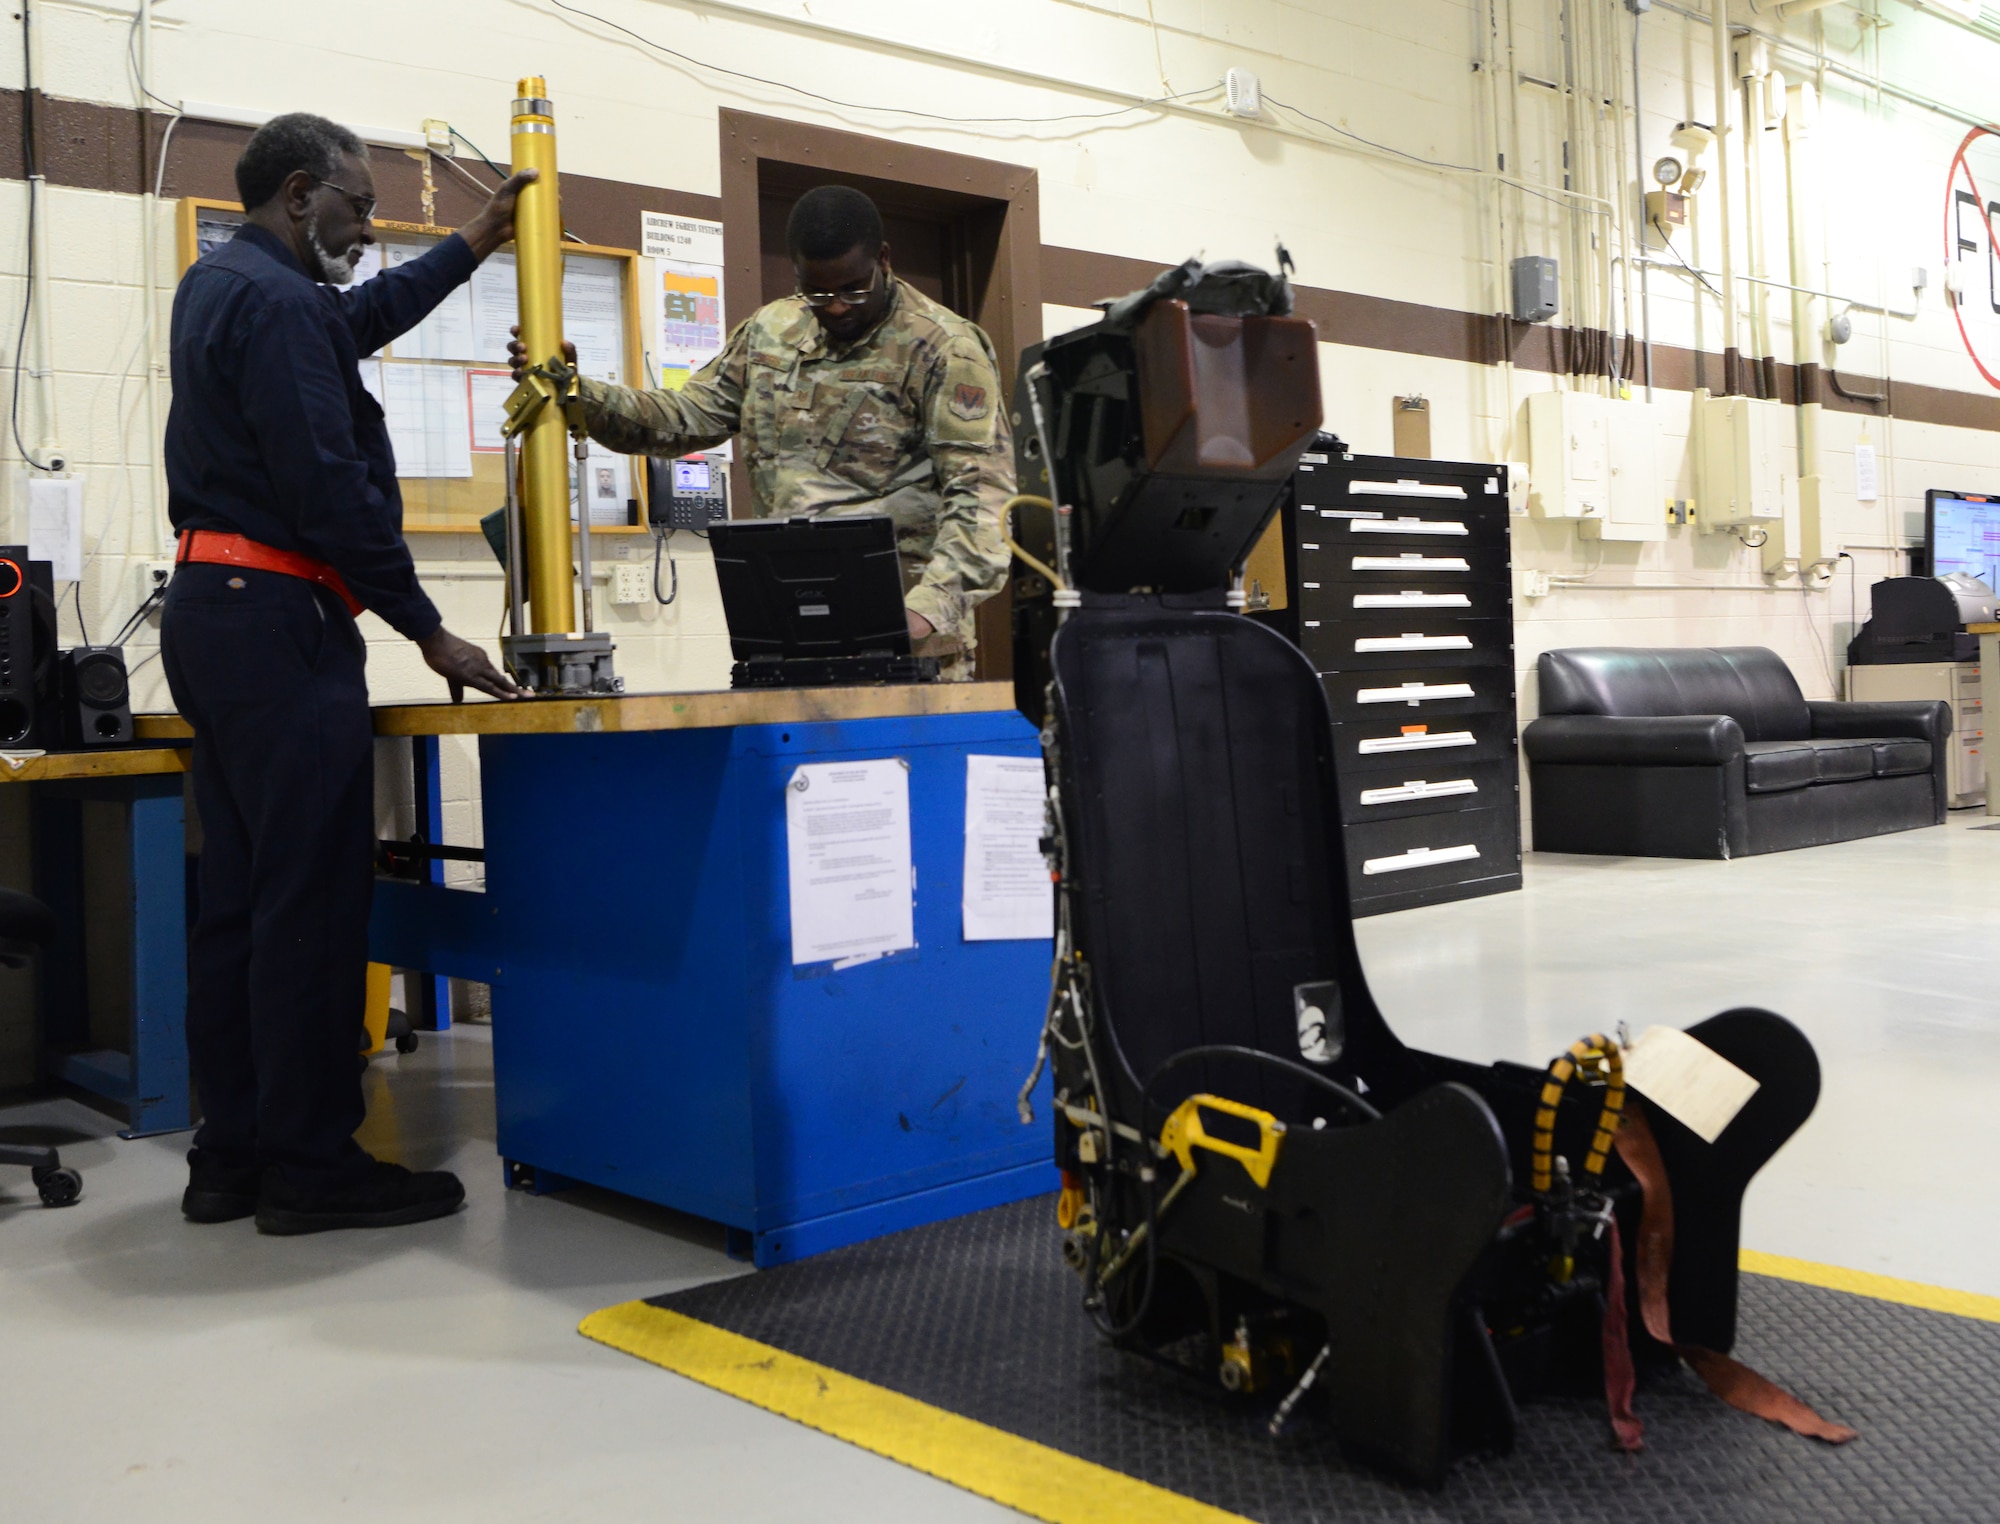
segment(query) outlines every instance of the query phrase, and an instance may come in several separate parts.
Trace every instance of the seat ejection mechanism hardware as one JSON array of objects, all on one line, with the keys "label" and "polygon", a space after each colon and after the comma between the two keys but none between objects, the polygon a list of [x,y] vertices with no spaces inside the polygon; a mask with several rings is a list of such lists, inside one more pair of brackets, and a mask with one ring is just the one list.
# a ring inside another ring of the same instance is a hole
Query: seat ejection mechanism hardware
[{"label": "seat ejection mechanism hardware", "polygon": [[[570,555],[571,443],[577,483],[587,478],[588,443],[576,373],[563,359],[561,223],[553,109],[542,77],[520,80],[511,133],[514,169],[539,169],[539,178],[518,194],[515,222],[520,335],[531,362],[505,406],[505,511],[510,627],[501,644],[504,663],[518,682],[543,694],[619,693],[610,634],[594,630],[592,591],[592,538],[587,499],[577,492],[577,570],[573,573]],[[582,626],[577,629],[576,598],[580,586]]]},{"label": "seat ejection mechanism hardware", "polygon": [[1632,1403],[1638,1373],[1686,1360],[1725,1400],[1823,1439],[1850,1437],[1725,1357],[1736,1331],[1737,1230],[1744,1187],[1815,1108],[1819,1066],[1804,1035],[1772,1012],[1730,1009],[1686,1034],[1756,1084],[1724,1127],[1701,1134],[1679,1121],[1668,1095],[1626,1090],[1623,1046],[1597,1034],[1543,1066],[1469,1063],[1405,1046],[1373,1001],[1352,932],[1334,726],[1351,718],[1298,649],[1273,630],[1231,610],[1228,593],[1321,420],[1312,332],[1297,333],[1283,281],[1185,267],[1028,355],[1021,368],[1021,481],[1056,507],[1015,518],[1014,535],[1064,595],[1015,647],[1044,664],[1019,691],[1040,715],[1049,800],[1042,850],[1057,891],[1052,981],[1036,1065],[1053,1068],[1060,1253],[1079,1278],[1085,1311],[1110,1342],[1216,1381],[1277,1434],[1292,1422],[1330,1425],[1344,1452],[1431,1487],[1463,1456],[1509,1449],[1530,1398],[1602,1392],[1618,1445],[1641,1443]]}]

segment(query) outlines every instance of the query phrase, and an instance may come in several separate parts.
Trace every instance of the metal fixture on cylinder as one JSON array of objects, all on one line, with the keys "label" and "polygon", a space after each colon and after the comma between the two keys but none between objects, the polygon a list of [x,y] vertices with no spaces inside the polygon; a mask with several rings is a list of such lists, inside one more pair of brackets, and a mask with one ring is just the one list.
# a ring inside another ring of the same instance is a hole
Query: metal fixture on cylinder
[{"label": "metal fixture on cylinder", "polygon": [[[591,630],[590,535],[587,507],[577,515],[583,586],[583,629],[578,632],[570,550],[571,440],[575,446],[576,481],[581,485],[588,449],[574,370],[563,357],[561,220],[553,107],[543,77],[522,78],[513,107],[511,138],[513,170],[537,169],[540,178],[521,189],[515,215],[519,333],[527,353],[528,373],[507,401],[504,431],[510,443],[519,442],[518,476],[514,451],[506,455],[511,633],[503,642],[503,657],[517,680],[540,692],[616,692],[623,686],[613,674],[610,634]],[[526,578],[527,629],[523,630],[521,581]]]}]

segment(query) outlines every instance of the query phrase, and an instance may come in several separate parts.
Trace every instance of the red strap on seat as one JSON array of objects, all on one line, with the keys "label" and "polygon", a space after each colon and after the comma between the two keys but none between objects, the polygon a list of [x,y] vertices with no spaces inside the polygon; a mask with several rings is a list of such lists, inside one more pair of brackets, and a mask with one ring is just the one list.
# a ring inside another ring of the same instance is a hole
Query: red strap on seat
[{"label": "red strap on seat", "polygon": [[292,576],[323,585],[339,597],[352,616],[359,617],[365,607],[350,591],[334,567],[305,555],[273,548],[239,534],[191,530],[180,533],[176,561],[228,565]]},{"label": "red strap on seat", "polygon": [[1833,1444],[1844,1444],[1858,1436],[1854,1429],[1825,1419],[1807,1404],[1733,1358],[1701,1347],[1673,1343],[1668,1310],[1668,1276],[1673,1250],[1672,1196],[1664,1162],[1642,1106],[1629,1106],[1616,1138],[1617,1151],[1642,1186],[1643,1202],[1636,1265],[1640,1307],[1649,1334],[1668,1345],[1700,1375],[1713,1394],[1732,1407],[1786,1427],[1799,1434]]}]

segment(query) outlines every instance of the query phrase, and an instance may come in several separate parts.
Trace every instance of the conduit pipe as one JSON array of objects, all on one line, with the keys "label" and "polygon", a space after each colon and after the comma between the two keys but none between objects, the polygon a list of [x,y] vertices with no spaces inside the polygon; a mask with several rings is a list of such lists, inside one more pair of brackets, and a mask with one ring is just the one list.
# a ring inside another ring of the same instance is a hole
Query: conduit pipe
[{"label": "conduit pipe", "polygon": [[1731,180],[1729,160],[1732,85],[1727,0],[1712,0],[1712,64],[1715,111],[1717,198],[1719,209],[1723,359],[1723,395],[1737,395],[1740,360],[1737,292],[1732,237]]},{"label": "conduit pipe", "polygon": [[[28,181],[28,193],[35,211],[32,233],[32,278],[27,298],[33,307],[37,368],[33,373],[40,385],[41,427],[36,453],[43,468],[60,473],[68,467],[59,444],[53,332],[49,292],[51,264],[48,234],[50,211],[44,165],[48,149],[41,137],[43,119],[37,102],[24,95],[21,110],[36,112],[36,161]],[[21,20],[27,31],[36,94],[47,99],[46,52],[42,42],[40,19],[25,0],[21,7]]]},{"label": "conduit pipe", "polygon": [[[166,141],[160,145],[160,162],[154,175],[148,176],[142,163],[142,219],[144,359],[143,383],[145,391],[149,454],[147,468],[154,552],[163,558],[169,553],[173,538],[166,502],[159,392],[161,377],[157,231],[159,186],[164,177]],[[153,0],[140,0],[138,16],[139,105],[144,122],[152,117],[152,57],[151,52]],[[122,430],[125,426],[122,417],[116,425]]]},{"label": "conduit pipe", "polygon": [[1784,137],[1784,154],[1792,292],[1793,358],[1799,379],[1798,434],[1799,466],[1799,534],[1796,553],[1802,569],[1823,559],[1822,480],[1820,446],[1821,403],[1816,372],[1807,363],[1821,335],[1824,321],[1817,294],[1804,288],[1812,264],[1810,242],[1816,222],[1817,163],[1814,140],[1818,114],[1818,91],[1808,82],[1789,87]]}]

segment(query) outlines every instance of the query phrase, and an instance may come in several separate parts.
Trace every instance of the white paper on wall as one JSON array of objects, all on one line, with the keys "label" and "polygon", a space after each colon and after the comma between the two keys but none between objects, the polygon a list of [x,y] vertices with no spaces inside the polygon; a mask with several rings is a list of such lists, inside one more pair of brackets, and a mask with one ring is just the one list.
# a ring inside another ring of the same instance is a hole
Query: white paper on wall
[{"label": "white paper on wall", "polygon": [[[630,524],[628,501],[632,496],[630,459],[612,452],[591,440],[585,470],[583,493],[589,506],[590,522],[595,527],[620,526]],[[572,456],[571,471],[571,523],[579,522],[576,467]]]},{"label": "white paper on wall", "polygon": [[[477,358],[474,336],[474,301],[469,285],[459,285],[415,328],[393,341],[391,351],[397,358],[454,361],[471,361]],[[419,259],[428,251],[425,246],[391,244],[384,246],[383,263],[391,270]]]},{"label": "white paper on wall", "polygon": [[1039,845],[1045,822],[1045,785],[1043,763],[1039,757],[968,755],[967,764],[962,920],[965,941],[1052,938],[1054,921],[1053,885]]},{"label": "white paper on wall", "polygon": [[1873,502],[1878,500],[1879,492],[1876,452],[1871,443],[1857,443],[1854,453],[1855,489],[1857,502]]},{"label": "white paper on wall", "polygon": [[914,900],[907,762],[893,758],[800,765],[785,788],[792,951],[793,964],[859,961],[914,947]]},{"label": "white paper on wall", "polygon": [[482,365],[506,364],[508,358],[507,346],[511,338],[510,329],[518,320],[517,265],[513,253],[494,253],[476,269],[469,284],[473,313],[475,359]]},{"label": "white paper on wall", "polygon": [[566,257],[562,285],[563,324],[565,337],[576,346],[578,367],[583,375],[613,383],[622,383],[625,351],[625,309],[621,265],[607,258],[573,254]]},{"label": "white paper on wall", "polygon": [[389,362],[381,364],[382,390],[381,397],[395,458],[397,475],[402,478],[470,477],[472,473],[467,382],[462,367]]},{"label": "white paper on wall", "polygon": [[516,388],[510,370],[471,368],[465,372],[468,392],[470,447],[473,452],[496,453],[505,451],[505,440],[502,431],[506,416],[505,403]]},{"label": "white paper on wall", "polygon": [[80,581],[82,574],[82,480],[78,478],[30,477],[27,489],[27,534],[29,559],[50,561],[52,578],[58,582]]},{"label": "white paper on wall", "polygon": [[724,263],[724,225],[719,222],[655,212],[642,212],[642,254],[646,256],[682,260],[719,267]]}]

